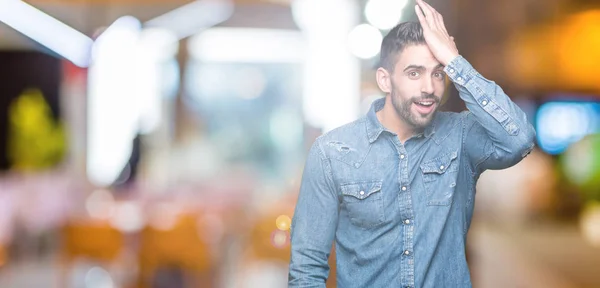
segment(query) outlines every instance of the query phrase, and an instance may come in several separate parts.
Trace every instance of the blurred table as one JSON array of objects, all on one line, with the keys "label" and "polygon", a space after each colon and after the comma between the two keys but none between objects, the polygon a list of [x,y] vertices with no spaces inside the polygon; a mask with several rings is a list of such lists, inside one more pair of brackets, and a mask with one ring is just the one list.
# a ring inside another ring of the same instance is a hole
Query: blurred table
[{"label": "blurred table", "polygon": [[529,224],[525,226],[507,226],[485,222],[478,222],[474,221],[469,233],[468,252],[474,287],[486,288],[505,287],[534,287],[555,288],[578,287],[600,287],[600,248],[591,246],[582,238],[576,223],[567,224],[563,223],[547,223]]}]

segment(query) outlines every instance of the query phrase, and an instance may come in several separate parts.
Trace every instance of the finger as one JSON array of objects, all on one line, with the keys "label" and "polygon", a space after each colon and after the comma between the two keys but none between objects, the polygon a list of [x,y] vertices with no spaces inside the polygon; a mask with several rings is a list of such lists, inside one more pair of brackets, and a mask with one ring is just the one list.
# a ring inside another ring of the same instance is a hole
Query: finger
[{"label": "finger", "polygon": [[431,29],[437,29],[437,25],[436,25],[433,14],[429,7],[428,7],[426,3],[421,0],[417,0],[417,3],[421,9],[425,17],[425,19]]},{"label": "finger", "polygon": [[435,9],[428,3],[422,0],[417,0],[417,2],[420,2],[425,6],[433,13],[438,13],[436,9]]},{"label": "finger", "polygon": [[417,3],[421,9],[430,28],[433,29],[437,29],[437,24],[435,23],[436,21],[432,10],[430,9],[431,7],[426,3],[422,0],[417,0]]},{"label": "finger", "polygon": [[434,22],[439,31],[444,31],[448,36],[443,20],[443,16],[434,8],[428,3],[424,1],[420,0],[416,0],[421,2],[431,11],[432,17],[435,21]]},{"label": "finger", "polygon": [[429,29],[429,25],[419,5],[415,5],[415,11],[420,23],[424,30],[428,30]]}]

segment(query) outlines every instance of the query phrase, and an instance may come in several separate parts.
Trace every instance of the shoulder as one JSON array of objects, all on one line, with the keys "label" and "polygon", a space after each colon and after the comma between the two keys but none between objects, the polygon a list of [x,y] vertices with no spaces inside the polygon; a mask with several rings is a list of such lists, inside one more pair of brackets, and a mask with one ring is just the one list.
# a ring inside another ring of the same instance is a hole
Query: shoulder
[{"label": "shoulder", "polygon": [[319,147],[324,155],[329,159],[333,159],[352,164],[354,163],[364,156],[368,151],[370,147],[366,131],[366,117],[364,116],[356,120],[331,130],[318,137],[315,142]]}]

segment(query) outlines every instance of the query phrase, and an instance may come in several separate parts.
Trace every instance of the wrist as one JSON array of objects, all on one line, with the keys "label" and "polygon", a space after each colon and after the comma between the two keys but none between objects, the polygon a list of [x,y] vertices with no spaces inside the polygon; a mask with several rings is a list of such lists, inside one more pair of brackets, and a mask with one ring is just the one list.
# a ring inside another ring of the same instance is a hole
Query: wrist
[{"label": "wrist", "polygon": [[445,57],[446,58],[442,59],[441,64],[445,66],[448,66],[453,60],[459,56],[459,54],[457,53],[452,53]]}]

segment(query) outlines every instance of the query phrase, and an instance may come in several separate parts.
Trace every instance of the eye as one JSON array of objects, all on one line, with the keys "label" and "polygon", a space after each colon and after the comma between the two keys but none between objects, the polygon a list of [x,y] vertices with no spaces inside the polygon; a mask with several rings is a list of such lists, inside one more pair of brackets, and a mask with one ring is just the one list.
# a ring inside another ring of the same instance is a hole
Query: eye
[{"label": "eye", "polygon": [[421,74],[417,71],[412,71],[408,73],[409,77],[412,78],[418,78],[420,75]]},{"label": "eye", "polygon": [[445,75],[445,73],[440,71],[436,72],[434,72],[434,77],[438,79],[444,79]]}]

